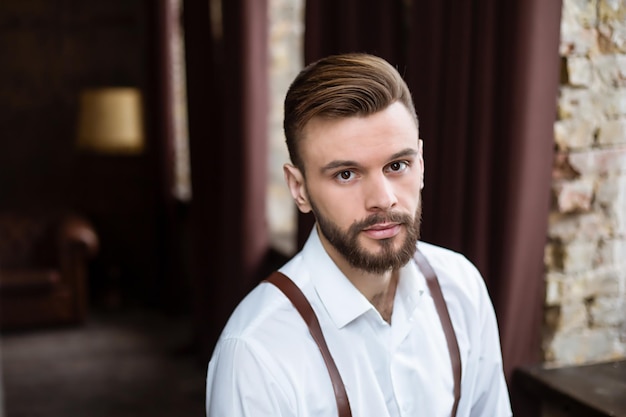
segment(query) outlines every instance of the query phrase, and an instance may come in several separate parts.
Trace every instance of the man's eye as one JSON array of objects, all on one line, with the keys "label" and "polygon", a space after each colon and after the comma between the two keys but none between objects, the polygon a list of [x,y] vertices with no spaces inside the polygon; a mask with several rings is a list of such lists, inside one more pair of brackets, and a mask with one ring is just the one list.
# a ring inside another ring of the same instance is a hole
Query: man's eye
[{"label": "man's eye", "polygon": [[395,161],[397,162],[392,162],[388,167],[390,171],[397,172],[402,171],[408,167],[408,163],[404,161]]},{"label": "man's eye", "polygon": [[354,178],[354,174],[353,172],[348,170],[344,170],[336,174],[336,178],[342,181],[348,181]]}]

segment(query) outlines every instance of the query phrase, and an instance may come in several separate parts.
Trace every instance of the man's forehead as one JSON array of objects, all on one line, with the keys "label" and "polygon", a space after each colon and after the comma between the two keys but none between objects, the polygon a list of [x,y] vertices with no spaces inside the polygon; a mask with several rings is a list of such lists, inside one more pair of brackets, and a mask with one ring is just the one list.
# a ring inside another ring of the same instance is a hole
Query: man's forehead
[{"label": "man's forehead", "polygon": [[337,123],[317,120],[307,126],[299,142],[301,151],[311,151],[324,152],[324,151],[356,153],[370,149],[375,149],[379,152],[392,154],[402,148],[411,147],[418,148],[419,132],[415,126],[406,127],[372,125],[374,126],[349,124],[350,120],[344,119]]},{"label": "man's forehead", "polygon": [[366,116],[333,117],[335,118],[318,116],[307,123],[298,144],[298,151],[304,164],[313,163],[318,167],[329,163],[334,160],[357,161],[363,164],[375,163],[392,158],[394,154],[409,149],[419,152],[418,140],[419,136],[416,122],[404,105],[400,103],[395,103],[381,111]]}]

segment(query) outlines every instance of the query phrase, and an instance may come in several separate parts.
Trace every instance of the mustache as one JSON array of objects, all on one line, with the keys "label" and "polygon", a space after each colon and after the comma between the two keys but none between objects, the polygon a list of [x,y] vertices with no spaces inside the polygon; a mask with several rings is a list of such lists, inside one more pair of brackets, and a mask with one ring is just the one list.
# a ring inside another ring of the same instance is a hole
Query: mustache
[{"label": "mustache", "polygon": [[384,213],[376,213],[369,216],[364,219],[354,223],[350,227],[350,232],[357,233],[364,229],[375,225],[381,223],[391,223],[408,224],[412,223],[413,219],[408,215],[403,213],[395,212],[388,212]]}]

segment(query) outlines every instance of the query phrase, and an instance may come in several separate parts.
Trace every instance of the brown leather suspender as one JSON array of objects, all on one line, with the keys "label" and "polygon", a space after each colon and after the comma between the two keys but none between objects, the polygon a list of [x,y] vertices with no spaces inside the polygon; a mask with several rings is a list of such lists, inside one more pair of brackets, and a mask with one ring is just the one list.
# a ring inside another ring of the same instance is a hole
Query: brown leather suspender
[{"label": "brown leather suspender", "polygon": [[[317,344],[321,352],[330,376],[337,403],[339,417],[351,417],[351,412],[349,402],[342,379],[327,346],[317,318],[310,304],[302,292],[293,281],[280,272],[274,272],[266,280],[280,289],[290,300],[305,321],[313,338]],[[455,417],[460,397],[461,371],[461,362],[458,344],[448,311],[436,274],[422,253],[418,249],[414,258],[423,275],[425,276],[428,287],[435,304],[436,309],[445,334],[447,344],[453,371],[454,383],[454,401],[451,416]]]},{"label": "brown leather suspender", "polygon": [[445,335],[450,358],[453,372],[454,384],[454,396],[455,398],[451,414],[452,417],[456,416],[458,406],[460,398],[461,380],[461,364],[460,353],[456,336],[449,313],[438,279],[435,272],[423,254],[418,249],[414,256],[416,262],[422,273],[425,277],[432,299],[433,298],[438,315]]},{"label": "brown leather suspender", "polygon": [[317,344],[321,352],[331,378],[337,404],[339,417],[351,417],[351,412],[348,399],[343,382],[333,359],[329,351],[327,346],[317,318],[310,304],[302,292],[292,280],[280,272],[275,272],[266,280],[278,287],[290,300],[296,308],[306,323],[313,338]]}]

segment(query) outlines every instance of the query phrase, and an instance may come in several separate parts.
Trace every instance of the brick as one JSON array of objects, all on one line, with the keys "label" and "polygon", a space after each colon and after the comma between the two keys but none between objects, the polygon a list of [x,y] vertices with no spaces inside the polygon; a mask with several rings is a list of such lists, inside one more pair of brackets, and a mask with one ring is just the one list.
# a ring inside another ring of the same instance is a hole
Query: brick
[{"label": "brick", "polygon": [[552,179],[555,180],[574,179],[579,177],[579,173],[576,172],[571,166],[569,162],[569,152],[563,151],[559,151],[555,152],[554,157],[553,167],[552,174]]},{"label": "brick", "polygon": [[[595,198],[598,205],[603,208],[609,217],[617,224],[624,223],[626,212],[626,174],[619,175],[611,175],[601,178],[597,186]],[[614,232],[615,235],[623,235],[624,229],[619,226]]]},{"label": "brick", "polygon": [[610,297],[597,297],[590,303],[589,308],[590,317],[592,326],[614,326],[619,327],[625,322],[626,312],[626,296],[623,294],[617,294]]},{"label": "brick", "polygon": [[[574,118],[581,121],[586,121],[593,124],[598,124],[606,119],[604,107],[598,105],[602,100],[595,91],[570,87],[561,87],[559,93],[557,104],[558,115],[560,120],[565,119]],[[613,102],[613,106],[617,105]]]},{"label": "brick", "polygon": [[556,274],[549,274],[546,276],[545,287],[545,306],[554,306],[562,304],[562,274],[558,274],[559,276],[557,279]]},{"label": "brick", "polygon": [[623,2],[619,0],[597,0],[597,16],[598,20],[603,21],[613,21],[619,24],[626,18],[626,8],[624,8]]},{"label": "brick", "polygon": [[608,266],[612,265],[617,266],[626,266],[626,238],[617,238],[615,239],[607,240],[603,241],[601,245],[599,245],[595,263],[599,266]]},{"label": "brick", "polygon": [[575,241],[564,245],[563,260],[563,271],[567,273],[586,271],[590,270],[594,264],[594,260],[597,247],[597,242],[593,241]]},{"label": "brick", "polygon": [[615,297],[617,293],[622,295],[624,286],[626,283],[626,275],[623,267],[612,266],[599,268],[590,271],[579,273],[547,272],[545,278],[545,305],[551,307],[574,302],[582,302],[588,299],[597,299],[609,297]]},{"label": "brick", "polygon": [[607,218],[607,222],[611,229],[611,235],[615,237],[622,237],[626,236],[626,175],[620,175],[616,176],[608,176],[599,183],[595,197],[597,205],[601,207]]},{"label": "brick", "polygon": [[[595,89],[611,89],[617,87],[624,87],[626,84],[626,80],[623,75],[622,69],[620,66],[623,56],[616,54],[610,54],[606,55],[593,55],[590,61],[590,66],[592,66],[595,77],[591,77],[595,82]],[[584,69],[580,68],[580,72]]]},{"label": "brick", "polygon": [[590,362],[620,359],[626,357],[626,346],[620,340],[619,329],[612,327],[599,327],[591,329],[573,329],[568,332],[561,332],[555,335],[549,340],[544,341],[544,356],[550,360],[551,365],[559,366],[572,365],[578,365]]},{"label": "brick", "polygon": [[611,296],[622,291],[623,285],[625,279],[624,272],[622,268],[611,265],[599,267],[585,274],[586,284],[585,297]]},{"label": "brick", "polygon": [[589,28],[597,26],[598,14],[596,5],[596,1],[588,0],[567,0],[563,2],[561,22],[561,33],[566,34],[571,30],[576,30],[582,28]]},{"label": "brick", "polygon": [[545,245],[544,252],[544,264],[547,270],[553,272],[559,272],[563,271],[563,244],[559,242],[551,242]]},{"label": "brick", "polygon": [[593,80],[592,64],[588,57],[582,56],[571,56],[566,59],[566,68],[569,85],[577,87],[589,87]]},{"label": "brick", "polygon": [[567,33],[562,34],[559,46],[559,54],[566,57],[573,56],[587,56],[599,50],[598,35],[596,28],[584,28],[579,26],[568,30]]},{"label": "brick", "polygon": [[598,0],[598,19],[599,21],[598,28],[600,35],[604,40],[602,50],[609,52],[620,51],[626,51],[626,26],[624,23],[626,20],[626,8],[621,1],[609,0]]},{"label": "brick", "polygon": [[561,86],[557,103],[558,117],[560,119],[574,118],[591,122],[598,124],[608,119],[615,119],[626,115],[626,87],[622,86],[620,81],[619,87],[603,86],[600,88],[576,88],[568,86]]},{"label": "brick", "polygon": [[626,200],[622,199],[616,200],[603,204],[602,205],[602,209],[607,219],[607,225],[610,231],[610,237],[617,237],[617,238],[626,236]]},{"label": "brick", "polygon": [[565,213],[585,211],[589,211],[594,192],[594,181],[590,178],[581,178],[570,181],[562,181],[556,182],[553,186],[553,191],[555,195],[557,204],[557,210],[561,213]]},{"label": "brick", "polygon": [[557,331],[566,333],[575,330],[587,329],[589,322],[587,307],[583,300],[571,300],[561,304],[560,309],[560,318]]},{"label": "brick", "polygon": [[568,157],[569,165],[578,173],[582,175],[602,175],[626,173],[626,145],[609,149],[596,149],[582,152],[569,152]]},{"label": "brick", "polygon": [[603,145],[607,145],[626,144],[626,119],[622,118],[617,120],[609,120],[602,123],[598,126],[598,135],[597,133],[598,140],[598,144]]},{"label": "brick", "polygon": [[618,237],[622,237],[626,236],[626,200],[617,200],[606,206],[606,211],[612,228],[612,232],[614,236]]},{"label": "brick", "polygon": [[596,128],[595,124],[585,120],[573,119],[573,118],[556,121],[554,125],[554,134],[557,145],[560,150],[579,149],[583,149],[591,147],[594,142]]},{"label": "brick", "polygon": [[561,304],[561,293],[560,282],[555,280],[546,279],[545,300],[545,306],[555,306]]},{"label": "brick", "polygon": [[578,214],[565,214],[553,212],[549,217],[549,224],[548,237],[553,240],[557,240],[563,242],[569,242],[575,240],[581,240],[602,239],[611,235],[611,230],[608,225],[609,221],[602,212],[593,212]]},{"label": "brick", "polygon": [[565,274],[561,272],[548,272],[545,277],[546,293],[546,297],[545,301],[547,306],[556,306],[568,303],[576,303],[581,302],[585,299],[593,296],[589,282],[590,275],[586,273],[570,274]]},{"label": "brick", "polygon": [[607,90],[593,94],[597,106],[606,119],[615,119],[626,115],[626,89],[622,87],[620,87]]},{"label": "brick", "polygon": [[598,203],[606,205],[616,201],[626,200],[626,173],[621,175],[609,176],[604,178],[598,185],[596,195],[596,200]]},{"label": "brick", "polygon": [[554,271],[562,271],[562,262],[560,259],[558,250],[560,243],[558,242],[550,242],[545,245],[544,250],[544,265],[547,272]]},{"label": "brick", "polygon": [[626,81],[626,55],[621,54],[616,56],[616,63],[618,70],[618,75],[617,84],[622,87],[625,87]]},{"label": "brick", "polygon": [[586,0],[568,0],[563,2],[561,21],[561,39],[559,49],[561,56],[569,56],[574,55],[583,56],[587,55],[592,51],[598,50],[596,26],[597,26],[597,9],[594,2]]}]

